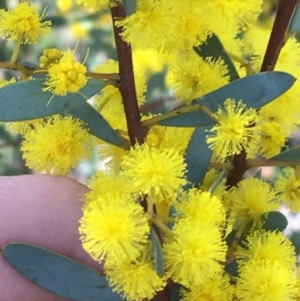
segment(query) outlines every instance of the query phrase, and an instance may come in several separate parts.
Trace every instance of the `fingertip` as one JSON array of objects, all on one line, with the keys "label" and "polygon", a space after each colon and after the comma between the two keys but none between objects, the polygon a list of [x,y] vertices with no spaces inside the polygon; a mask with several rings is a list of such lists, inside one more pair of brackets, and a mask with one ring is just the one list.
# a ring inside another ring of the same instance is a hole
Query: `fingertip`
[{"label": "fingertip", "polygon": [[[0,177],[0,203],[1,207],[0,214],[0,247],[11,242],[23,242],[37,245],[57,252],[87,264],[95,268],[100,269],[101,267],[98,263],[94,262],[83,249],[79,237],[78,228],[81,215],[82,197],[88,191],[87,187],[69,178],[45,175],[24,175],[26,176],[8,177]],[[54,301],[66,300],[61,298],[57,299],[54,295],[48,293],[40,289],[31,283],[12,269],[4,259],[0,257],[0,299],[3,301],[41,301]]]}]

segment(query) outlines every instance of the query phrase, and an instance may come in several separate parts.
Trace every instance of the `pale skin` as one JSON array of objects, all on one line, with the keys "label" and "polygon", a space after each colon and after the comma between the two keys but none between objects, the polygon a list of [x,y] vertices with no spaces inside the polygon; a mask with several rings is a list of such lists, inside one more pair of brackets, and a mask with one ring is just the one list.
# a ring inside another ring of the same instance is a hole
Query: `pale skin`
[{"label": "pale skin", "polygon": [[[41,246],[63,254],[93,267],[100,271],[101,269],[100,265],[92,260],[82,247],[79,239],[78,228],[79,224],[78,220],[82,214],[81,207],[83,203],[82,196],[88,191],[87,187],[71,179],[64,177],[57,177],[45,175],[25,175],[27,176],[4,177],[0,177],[0,249],[6,244],[12,242],[25,242]],[[0,255],[0,301],[63,301],[67,300],[44,291],[30,282],[13,269]]]}]

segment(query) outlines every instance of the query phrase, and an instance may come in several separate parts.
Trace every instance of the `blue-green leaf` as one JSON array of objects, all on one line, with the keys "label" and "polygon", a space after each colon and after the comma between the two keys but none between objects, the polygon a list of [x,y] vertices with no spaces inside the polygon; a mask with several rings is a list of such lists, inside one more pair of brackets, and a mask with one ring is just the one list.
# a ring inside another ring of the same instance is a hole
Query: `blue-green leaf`
[{"label": "blue-green leaf", "polygon": [[300,144],[299,144],[290,149],[287,150],[269,159],[271,161],[277,161],[294,162],[299,162],[300,164]]},{"label": "blue-green leaf", "polygon": [[272,211],[267,213],[263,216],[263,220],[264,222],[262,228],[263,229],[267,231],[280,231],[280,232],[284,231],[288,224],[288,220],[287,219],[281,212],[276,211]]},{"label": "blue-green leaf", "polygon": [[177,283],[173,283],[170,289],[170,300],[173,301],[179,301],[183,298],[181,298],[181,294],[180,291],[183,290],[187,290],[186,288],[181,285]]},{"label": "blue-green leaf", "polygon": [[291,88],[296,80],[291,74],[279,71],[272,72],[264,72],[242,78],[226,85],[206,95],[202,98],[194,100],[192,104],[203,104],[209,107],[212,111],[216,111],[221,103],[220,99],[232,98],[236,100],[242,100],[244,104],[255,109],[258,109],[267,104],[284,93],[290,88]]},{"label": "blue-green leaf", "polygon": [[233,81],[239,78],[239,76],[234,65],[225,50],[224,47],[219,39],[217,35],[213,34],[209,36],[208,37],[201,45],[194,47],[195,52],[201,57],[204,59],[208,58],[212,58],[213,61],[217,61],[219,58],[223,60],[228,69],[228,73],[230,78],[230,81]]},{"label": "blue-green leaf", "polygon": [[53,95],[48,92],[43,92],[42,90],[44,86],[44,79],[37,79],[17,83],[9,85],[0,89],[0,120],[5,122],[27,120],[46,117],[51,115],[63,113],[85,102],[89,98],[90,98],[99,92],[104,85],[104,80],[89,79],[85,87],[81,88],[80,93],[67,94],[65,97],[55,95],[48,105],[47,104]]},{"label": "blue-green leaf", "polygon": [[291,33],[299,33],[300,31],[300,3],[298,0],[298,3],[295,9],[291,20],[289,25],[288,32]]},{"label": "blue-green leaf", "polygon": [[3,257],[8,263],[29,280],[45,290],[58,296],[76,301],[119,301],[124,300],[108,286],[108,282],[104,276],[100,276],[97,271],[79,262],[54,252],[34,245],[19,243],[11,243],[3,247]]},{"label": "blue-green leaf", "polygon": [[239,267],[237,262],[235,261],[234,261],[230,263],[225,266],[225,271],[227,272],[234,277],[238,277],[239,275],[239,270],[238,272]]},{"label": "blue-green leaf", "polygon": [[120,147],[124,147],[123,143],[119,136],[104,118],[88,103],[84,103],[77,106],[66,112],[66,113],[71,115],[76,118],[78,118],[85,122],[91,133],[95,136],[109,143]]},{"label": "blue-green leaf", "polygon": [[205,175],[208,169],[208,166],[210,162],[213,151],[207,146],[206,139],[206,131],[210,128],[202,127],[197,127],[194,131],[188,146],[185,157],[185,161],[187,165],[187,177],[188,183],[185,187],[186,190],[194,186],[197,186],[201,182]]},{"label": "blue-green leaf", "polygon": [[[251,108],[258,109],[267,104],[281,95],[293,85],[296,79],[288,73],[276,71],[277,72],[265,72],[245,77],[234,81],[206,95],[199,99],[195,99],[191,105],[202,104],[208,107],[212,112],[216,112],[218,108],[222,105],[227,98],[232,98],[237,101],[242,100],[244,104]],[[180,127],[187,127],[210,126],[215,124],[217,122],[200,110],[199,111],[177,114],[176,116],[160,121],[158,124],[162,125]]]},{"label": "blue-green leaf", "polygon": [[156,272],[159,277],[163,277],[165,273],[164,266],[164,259],[162,247],[158,237],[153,228],[151,228],[150,235],[150,239],[152,243],[153,248],[154,260],[154,264]]},{"label": "blue-green leaf", "polygon": [[123,0],[123,4],[125,8],[126,14],[128,16],[133,15],[131,14],[135,13],[136,9],[136,0],[127,0],[125,1]]}]

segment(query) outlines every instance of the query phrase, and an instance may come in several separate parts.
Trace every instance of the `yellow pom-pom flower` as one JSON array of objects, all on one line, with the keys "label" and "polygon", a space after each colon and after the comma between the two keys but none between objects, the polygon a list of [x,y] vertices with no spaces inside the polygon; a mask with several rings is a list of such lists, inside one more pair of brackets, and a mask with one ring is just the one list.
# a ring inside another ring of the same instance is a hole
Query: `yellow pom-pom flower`
[{"label": "yellow pom-pom flower", "polygon": [[268,122],[264,122],[261,126],[261,150],[258,151],[265,156],[267,158],[269,158],[278,154],[281,150],[284,145],[286,140],[289,135],[287,131],[283,129],[281,125],[278,122],[274,121],[266,121]]},{"label": "yellow pom-pom flower", "polygon": [[[96,102],[97,105],[102,107],[109,102],[119,103],[123,111],[122,97],[118,88],[112,85],[106,85],[101,91],[99,96],[97,97]],[[141,72],[134,67],[134,72],[135,86],[139,105],[143,104],[145,100],[146,84],[145,79]],[[119,73],[119,69],[118,62],[114,60],[109,59],[95,69],[95,72],[102,73]]]},{"label": "yellow pom-pom flower", "polygon": [[[217,20],[222,20],[222,22],[212,22],[211,27],[214,31],[218,33],[223,32],[227,30],[233,34],[234,30],[238,31],[244,30],[249,27],[255,22],[262,11],[263,0],[251,0],[247,1],[237,0],[209,0],[211,1],[206,1],[202,8],[206,9],[206,12],[213,11],[213,17]],[[223,25],[226,24],[226,26]]]},{"label": "yellow pom-pom flower", "polygon": [[233,293],[233,288],[230,284],[228,275],[223,275],[218,273],[212,277],[204,280],[204,282],[199,285],[191,287],[189,290],[181,289],[181,295],[184,297],[180,300],[183,301],[232,301]]},{"label": "yellow pom-pom flower", "polygon": [[130,195],[131,191],[131,187],[125,180],[125,179],[116,174],[112,172],[100,170],[93,174],[92,179],[88,182],[89,192],[84,195],[86,204],[89,204],[91,202],[97,202],[99,197],[104,199],[106,195],[113,198],[122,195]]},{"label": "yellow pom-pom flower", "polygon": [[269,184],[263,181],[256,178],[248,178],[239,182],[238,186],[233,188],[229,196],[232,203],[230,204],[232,217],[237,221],[254,221],[254,226],[257,226],[261,219],[261,216],[266,212],[278,210],[280,205],[278,199],[276,192]]},{"label": "yellow pom-pom flower", "polygon": [[159,51],[171,50],[169,44],[176,36],[176,28],[170,25],[177,21],[174,19],[175,13],[171,3],[167,1],[141,0],[137,2],[137,7],[135,13],[124,19],[116,22],[117,26],[123,27],[123,31],[121,35],[124,40],[129,43],[133,43],[137,48],[144,49],[154,48]]},{"label": "yellow pom-pom flower", "polygon": [[146,142],[149,146],[159,148],[159,147],[168,148],[174,148],[178,151],[180,155],[184,155],[187,148],[189,142],[194,131],[194,128],[174,127],[156,126],[152,126],[146,136]]},{"label": "yellow pom-pom flower", "polygon": [[48,78],[45,83],[46,87],[45,86],[44,91],[49,91],[56,95],[64,96],[68,93],[75,93],[79,91],[85,85],[87,81],[86,72],[86,68],[82,63],[76,62],[74,56],[74,51],[69,50],[65,52],[59,62],[50,66],[48,72]]},{"label": "yellow pom-pom flower", "polygon": [[237,282],[235,293],[237,299],[241,301],[258,300],[262,301],[287,300],[293,300],[293,294],[297,293],[296,282],[296,277],[294,274],[293,270],[277,262],[276,263],[269,261],[264,261],[258,264],[256,261],[251,261],[240,269],[240,275]]},{"label": "yellow pom-pom flower", "polygon": [[183,156],[180,156],[174,148],[151,148],[146,144],[141,145],[137,145],[125,154],[121,163],[122,174],[126,177],[131,184],[133,190],[142,195],[150,194],[154,199],[157,202],[164,198],[173,197],[182,186],[186,184],[185,173],[186,163],[185,165]]},{"label": "yellow pom-pom flower", "polygon": [[225,260],[226,246],[222,240],[220,230],[216,227],[206,227],[197,221],[194,220],[184,219],[175,224],[172,230],[173,235],[168,237],[164,246],[165,259],[168,275],[175,281],[189,288],[200,284],[208,277],[210,277],[222,270],[222,265],[217,261],[221,262]]},{"label": "yellow pom-pom flower", "polygon": [[283,169],[281,174],[278,179],[275,186],[277,191],[279,192],[283,202],[291,211],[296,212],[300,212],[300,173],[299,166],[295,169],[291,167],[287,167]]},{"label": "yellow pom-pom flower", "polygon": [[118,292],[127,300],[141,301],[146,299],[151,300],[154,296],[157,291],[161,291],[166,283],[166,277],[159,277],[156,272],[154,266],[154,262],[153,255],[147,247],[142,252],[141,256],[137,260],[129,262],[130,261],[116,263],[115,265],[105,265],[106,274],[109,283],[113,290]]},{"label": "yellow pom-pom flower", "polygon": [[295,268],[296,262],[296,256],[294,247],[289,239],[279,232],[256,231],[247,237],[247,242],[245,243],[245,247],[239,247],[236,253],[237,260],[240,265],[244,265],[251,261],[268,261],[271,263],[281,262],[284,266],[289,267],[292,269]]},{"label": "yellow pom-pom flower", "polygon": [[194,99],[202,96],[218,88],[227,84],[229,80],[228,71],[222,60],[214,62],[209,59],[204,60],[193,52],[187,52],[186,54],[178,57],[178,61],[168,75],[168,82],[172,88],[174,88],[176,97],[184,101],[188,104]]},{"label": "yellow pom-pom flower", "polygon": [[48,118],[44,123],[34,123],[34,129],[26,132],[24,138],[21,148],[23,152],[23,157],[26,161],[26,165],[30,168],[40,172],[45,171],[43,172],[54,174],[68,174],[72,168],[76,167],[82,160],[90,158],[94,145],[94,139],[84,127],[84,122],[74,119],[70,116],[63,117],[56,115],[54,117]]},{"label": "yellow pom-pom flower", "polygon": [[243,148],[247,150],[252,138],[259,133],[259,126],[251,126],[257,121],[257,112],[253,109],[246,109],[246,105],[240,101],[237,103],[232,99],[227,99],[224,103],[224,108],[219,108],[214,117],[218,120],[218,124],[211,129],[207,138],[207,142],[210,148],[214,150],[217,157],[221,159],[230,155],[239,154]]},{"label": "yellow pom-pom flower", "polygon": [[178,196],[178,201],[174,204],[180,218],[186,218],[191,219],[197,221],[201,224],[207,226],[219,226],[223,224],[225,220],[225,211],[223,206],[218,198],[212,195],[208,192],[203,191],[196,189],[191,189],[179,197]]},{"label": "yellow pom-pom flower", "polygon": [[51,21],[43,21],[44,15],[39,16],[38,11],[39,7],[35,5],[32,5],[31,0],[26,0],[16,5],[16,7],[10,11],[0,10],[0,35],[6,38],[10,41],[17,40],[21,40],[22,43],[30,44],[34,44],[40,41],[42,35],[50,34],[51,28],[50,29]]},{"label": "yellow pom-pom flower", "polygon": [[100,261],[105,260],[111,264],[129,260],[134,260],[138,257],[140,252],[143,248],[149,234],[149,227],[147,219],[140,204],[136,203],[127,195],[107,195],[103,197],[98,197],[97,201],[92,202],[84,207],[83,217],[81,218],[79,231],[81,236],[83,247],[90,255],[94,259]]}]

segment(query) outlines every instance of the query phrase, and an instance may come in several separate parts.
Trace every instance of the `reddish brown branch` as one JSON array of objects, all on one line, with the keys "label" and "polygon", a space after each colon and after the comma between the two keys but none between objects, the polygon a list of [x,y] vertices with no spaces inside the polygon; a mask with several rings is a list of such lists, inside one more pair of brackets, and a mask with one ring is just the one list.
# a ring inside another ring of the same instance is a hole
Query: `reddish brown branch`
[{"label": "reddish brown branch", "polygon": [[[119,72],[120,76],[119,89],[122,96],[125,113],[130,141],[132,146],[137,143],[142,144],[144,141],[146,130],[142,128],[140,121],[140,114],[135,86],[133,68],[131,46],[122,40],[120,34],[122,31],[122,27],[117,27],[115,22],[126,17],[123,5],[119,3],[118,5],[111,8],[111,12],[113,23],[115,40],[119,64]],[[158,301],[170,301],[170,292],[167,284],[162,291],[158,292],[155,298]],[[140,202],[146,212],[147,210],[146,197]],[[158,228],[154,225],[154,229],[162,243],[161,233]]]},{"label": "reddish brown branch", "polygon": [[124,41],[122,39],[120,35],[122,31],[122,27],[117,27],[115,22],[126,17],[125,10],[120,2],[118,5],[111,8],[111,12],[113,23],[114,33],[117,52],[119,65],[120,82],[119,85],[120,92],[123,100],[124,107],[127,123],[128,131],[130,139],[130,142],[132,146],[137,143],[137,142],[141,144],[144,142],[144,138],[145,134],[141,126],[140,121],[140,114],[138,106],[137,97],[135,86],[133,70],[132,55],[131,50],[131,46]]},{"label": "reddish brown branch", "polygon": [[227,186],[229,190],[231,188],[229,187],[236,186],[242,178],[243,175],[247,169],[246,162],[246,157],[247,155],[245,150],[243,150],[240,154],[236,155],[234,155],[232,162],[232,163],[234,167],[232,171],[230,171],[227,177],[226,183],[226,187]]},{"label": "reddish brown branch", "polygon": [[157,301],[161,300],[159,301],[169,301],[171,300],[170,295],[170,289],[168,285],[168,283],[163,289],[162,291],[157,292],[156,297],[155,295],[155,300]]},{"label": "reddish brown branch", "polygon": [[260,72],[267,71],[273,71],[280,53],[281,49],[284,45],[284,40],[287,29],[295,8],[297,4],[298,0],[280,0],[278,3],[278,7],[275,20],[273,26],[271,34],[261,68]]},{"label": "reddish brown branch", "polygon": [[[280,0],[278,4],[278,8],[268,44],[266,52],[263,61],[260,72],[269,71],[273,71],[280,53],[281,49],[284,45],[284,41],[286,32],[290,21],[292,17],[293,13],[298,1],[296,0]],[[246,160],[247,154],[244,149],[239,155],[235,155],[233,159],[232,163],[234,167],[232,171],[228,175],[226,183],[228,189],[233,186],[236,186],[242,178],[243,174],[247,169]]]}]

